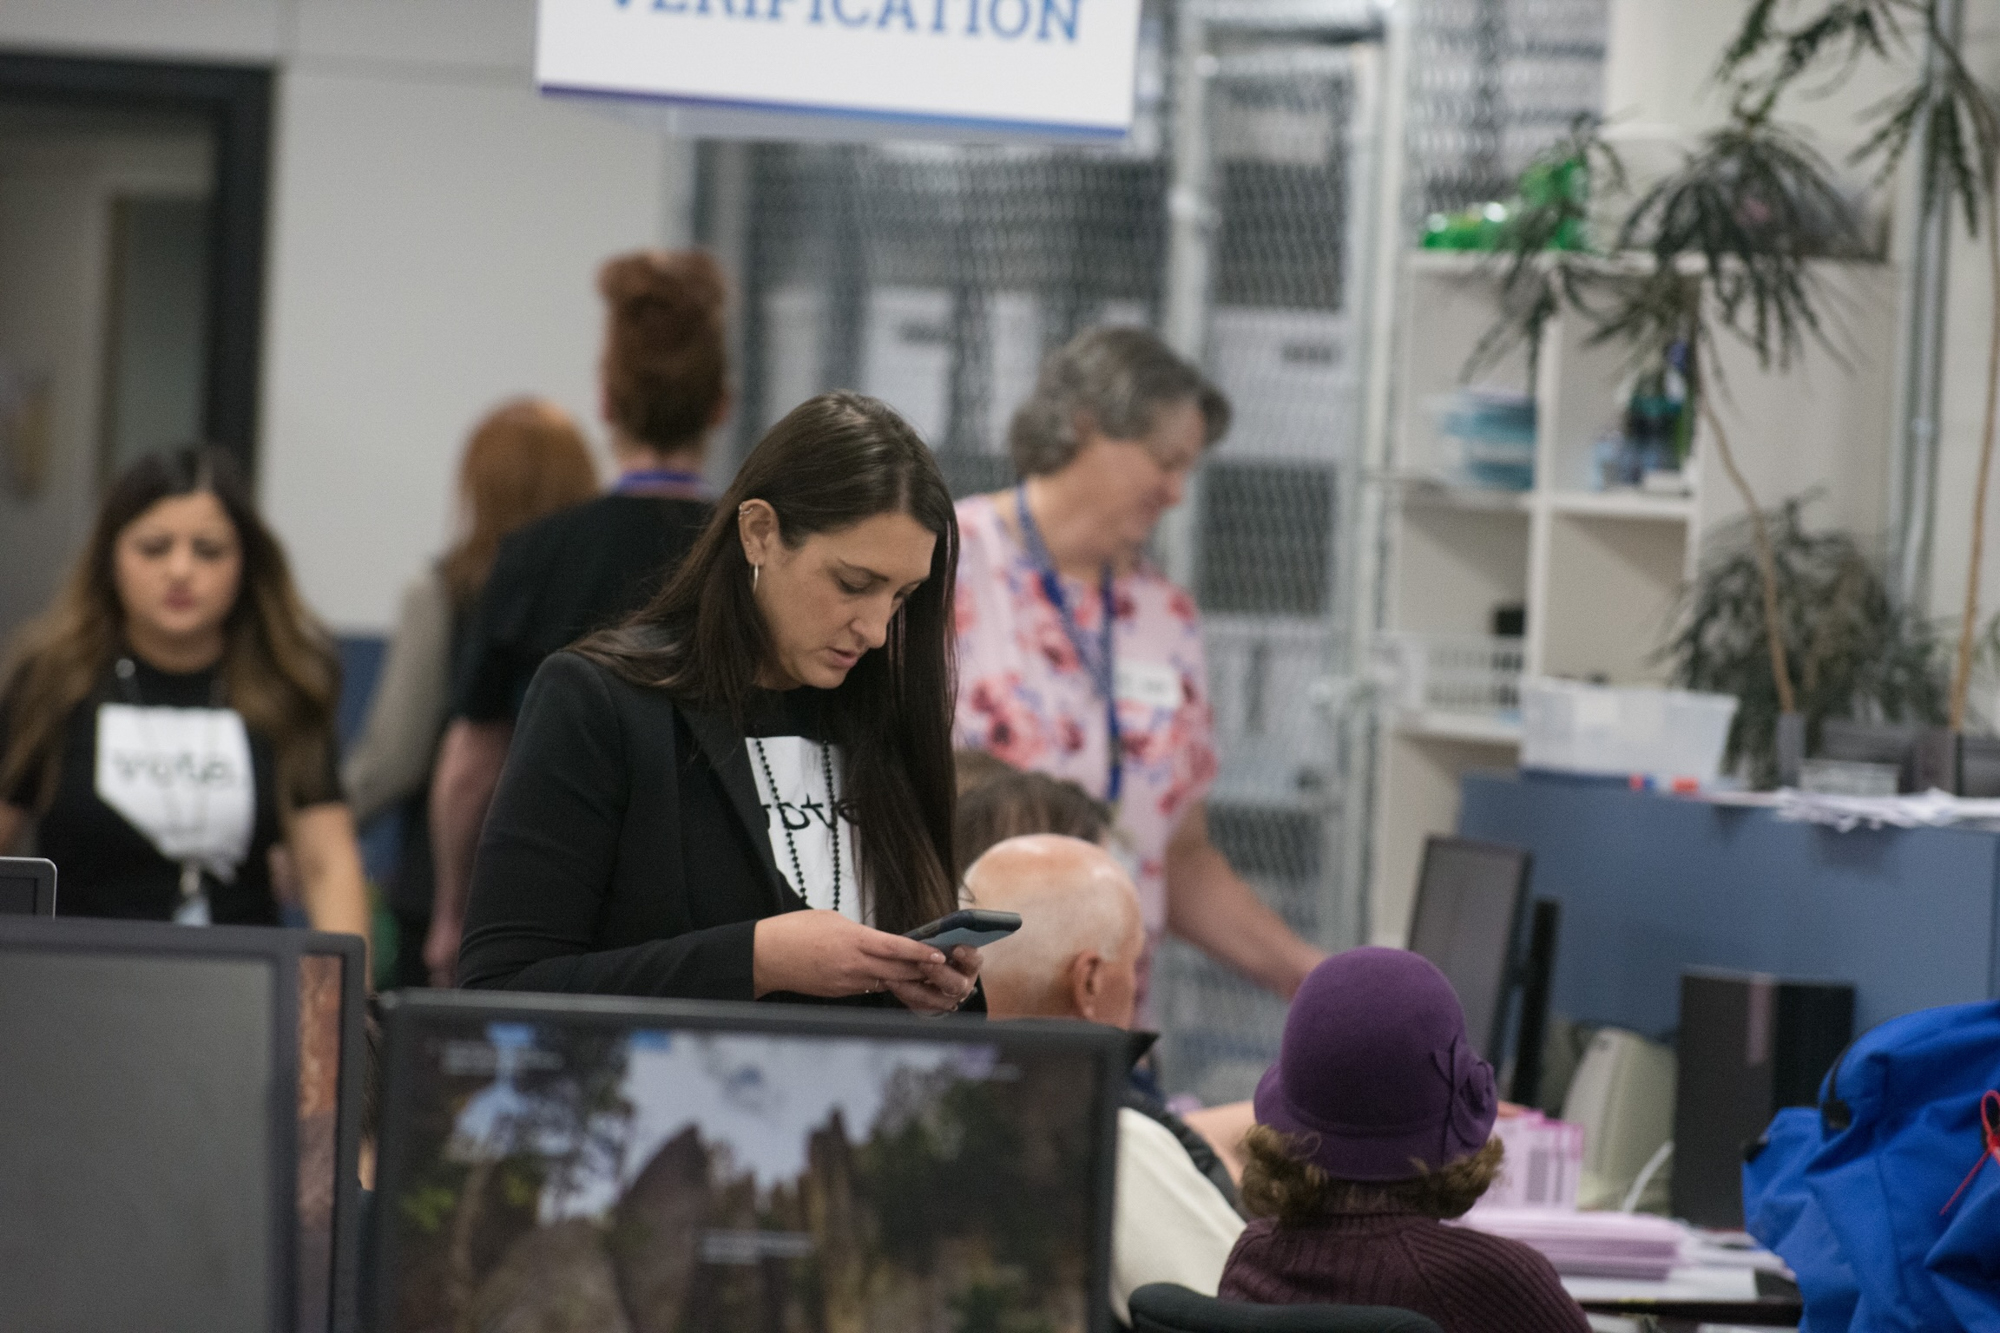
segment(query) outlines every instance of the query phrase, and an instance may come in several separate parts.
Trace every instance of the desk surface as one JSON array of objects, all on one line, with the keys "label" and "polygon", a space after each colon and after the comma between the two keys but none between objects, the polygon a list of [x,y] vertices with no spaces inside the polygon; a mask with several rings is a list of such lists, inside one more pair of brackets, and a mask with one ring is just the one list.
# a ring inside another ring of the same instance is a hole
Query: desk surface
[{"label": "desk surface", "polygon": [[1730,808],[1603,783],[1476,773],[1462,782],[1461,834],[1527,847],[1533,854],[1533,894],[1560,900],[1563,908],[1552,1007],[1568,1017],[1660,1034],[1676,1026],[1680,971],[1705,966],[1855,983],[1857,1032],[1906,1011],[2000,996],[2000,833],[1955,829],[1848,831],[1780,820],[1767,810]]},{"label": "desk surface", "polygon": [[1629,1318],[1648,1316],[1675,1323],[1794,1328],[1802,1319],[1802,1304],[1795,1287],[1783,1282],[1786,1294],[1774,1295],[1761,1291],[1755,1271],[1746,1267],[1701,1267],[1675,1268],[1664,1281],[1651,1282],[1617,1279],[1563,1277],[1563,1286],[1587,1312]]}]

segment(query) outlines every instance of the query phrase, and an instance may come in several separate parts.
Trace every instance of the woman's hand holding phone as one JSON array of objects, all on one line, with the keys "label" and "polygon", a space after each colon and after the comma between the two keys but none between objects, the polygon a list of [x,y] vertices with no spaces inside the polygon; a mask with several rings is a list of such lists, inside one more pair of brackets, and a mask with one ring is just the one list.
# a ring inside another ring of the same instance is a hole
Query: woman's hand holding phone
[{"label": "woman's hand holding phone", "polygon": [[979,969],[977,950],[959,947],[948,956],[934,946],[864,926],[834,911],[794,911],[759,920],[754,930],[753,983],[755,995],[786,991],[828,998],[887,990],[914,1012],[935,1013],[953,1010],[970,994]]},{"label": "woman's hand holding phone", "polygon": [[964,945],[952,948],[948,961],[925,965],[924,975],[919,981],[891,983],[889,988],[906,1007],[914,1012],[932,1014],[953,1012],[969,997],[977,979],[980,967],[979,949]]}]

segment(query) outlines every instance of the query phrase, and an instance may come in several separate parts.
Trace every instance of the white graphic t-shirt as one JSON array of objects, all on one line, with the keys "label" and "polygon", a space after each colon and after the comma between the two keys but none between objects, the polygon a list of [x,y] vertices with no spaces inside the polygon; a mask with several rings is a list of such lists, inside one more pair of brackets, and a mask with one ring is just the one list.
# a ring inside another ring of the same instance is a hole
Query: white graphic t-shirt
[{"label": "white graphic t-shirt", "polygon": [[166,859],[196,865],[223,883],[233,883],[251,844],[255,817],[255,788],[249,738],[240,714],[225,708],[176,708],[107,703],[98,706],[95,787],[98,797],[148,839]]},{"label": "white graphic t-shirt", "polygon": [[[772,856],[781,873],[811,908],[836,910],[861,924],[872,924],[872,915],[864,901],[855,867],[856,828],[851,821],[835,812],[839,791],[841,756],[839,749],[797,734],[747,737],[746,741],[759,799],[765,810]],[[836,841],[838,850],[838,903],[835,899]]]}]

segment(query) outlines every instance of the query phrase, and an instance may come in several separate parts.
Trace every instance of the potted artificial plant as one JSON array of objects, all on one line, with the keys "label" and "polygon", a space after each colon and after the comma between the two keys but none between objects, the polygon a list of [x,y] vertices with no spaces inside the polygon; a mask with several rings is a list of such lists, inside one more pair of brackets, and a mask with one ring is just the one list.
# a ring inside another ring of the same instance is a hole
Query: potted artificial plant
[{"label": "potted artificial plant", "polygon": [[[2000,396],[2000,239],[1993,224],[2000,153],[2000,105],[1970,71],[1938,15],[1938,0],[1828,0],[1788,27],[1779,0],[1754,0],[1717,73],[1732,88],[1731,117],[1686,155],[1680,167],[1634,201],[1616,231],[1616,251],[1639,256],[1638,269],[1614,257],[1544,252],[1553,209],[1584,207],[1574,200],[1518,210],[1523,223],[1503,233],[1502,317],[1474,355],[1486,359],[1522,337],[1533,340],[1556,309],[1571,308],[1593,323],[1595,340],[1625,344],[1641,368],[1673,358],[1687,378],[1687,410],[1697,416],[1746,512],[1743,549],[1756,571],[1776,767],[1795,771],[1812,711],[1802,712],[1779,548],[1798,531],[1778,533],[1745,479],[1714,406],[1720,378],[1713,348],[1724,333],[1748,343],[1763,367],[1787,368],[1809,337],[1833,350],[1807,259],[1859,253],[1859,221],[1819,153],[1773,118],[1781,98],[1809,73],[1843,75],[1861,61],[1908,51],[1912,30],[1928,38],[1930,56],[1907,89],[1873,109],[1857,160],[1876,162],[1878,189],[1915,148],[1926,210],[1959,206],[1969,233],[1985,237],[1995,300],[1964,612],[1945,713],[1952,734],[1962,732],[1974,655],[1986,500]],[[1605,179],[1616,179],[1616,158],[1585,125],[1551,151],[1573,162],[1610,164]],[[1762,716],[1754,707],[1738,726]]]},{"label": "potted artificial plant", "polygon": [[[1803,737],[1817,745],[1821,724],[1833,718],[1888,724],[1935,724],[1945,720],[1947,691],[1938,643],[1928,623],[1910,615],[1892,597],[1877,562],[1849,533],[1809,531],[1802,522],[1803,501],[1795,497],[1771,513],[1744,517],[1712,534],[1673,638],[1662,652],[1679,687],[1734,695],[1741,702],[1728,738],[1724,767],[1742,773],[1757,787],[1778,781],[1790,756],[1782,755],[1779,719],[1789,713],[1799,724]],[[1771,638],[1782,647],[1786,676],[1773,672]]]}]

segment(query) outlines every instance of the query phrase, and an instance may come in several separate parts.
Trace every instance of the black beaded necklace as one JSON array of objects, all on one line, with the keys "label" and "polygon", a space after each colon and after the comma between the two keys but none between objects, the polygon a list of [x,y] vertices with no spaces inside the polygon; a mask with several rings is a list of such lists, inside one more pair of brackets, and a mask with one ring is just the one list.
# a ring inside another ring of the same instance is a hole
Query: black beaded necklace
[{"label": "black beaded necklace", "polygon": [[[828,794],[828,813],[832,844],[832,910],[839,912],[842,886],[841,872],[839,819],[829,745],[821,742],[822,766]],[[806,898],[807,888],[792,829],[779,808],[778,813],[794,872],[795,886],[801,897]],[[782,806],[782,800],[760,738],[752,739],[774,806]]]}]

